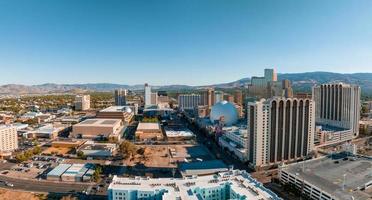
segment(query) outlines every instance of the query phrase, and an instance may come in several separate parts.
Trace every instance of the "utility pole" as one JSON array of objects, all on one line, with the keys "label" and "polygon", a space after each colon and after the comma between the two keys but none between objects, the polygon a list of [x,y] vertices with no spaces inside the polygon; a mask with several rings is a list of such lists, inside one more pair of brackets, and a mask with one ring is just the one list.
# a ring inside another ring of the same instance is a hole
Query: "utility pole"
[{"label": "utility pole", "polygon": [[302,171],[304,174],[305,168],[305,166],[306,158],[305,158],[302,163]]},{"label": "utility pole", "polygon": [[343,173],[343,185],[342,190],[346,190],[345,189],[346,175],[346,172],[344,175]]}]

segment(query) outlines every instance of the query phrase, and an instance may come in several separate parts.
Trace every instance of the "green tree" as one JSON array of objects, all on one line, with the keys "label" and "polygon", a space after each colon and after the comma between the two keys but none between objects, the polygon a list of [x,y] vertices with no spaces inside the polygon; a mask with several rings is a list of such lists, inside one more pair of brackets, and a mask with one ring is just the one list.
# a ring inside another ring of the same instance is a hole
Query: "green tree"
[{"label": "green tree", "polygon": [[149,118],[145,118],[141,121],[143,122],[148,123],[156,123],[160,120],[157,119],[159,118],[153,117]]},{"label": "green tree", "polygon": [[83,154],[85,153],[81,151],[78,151],[77,154],[78,158],[80,159],[84,159],[87,157]]},{"label": "green tree", "polygon": [[27,160],[24,154],[22,153],[18,154],[17,154],[15,158],[16,158],[17,162],[23,162]]},{"label": "green tree", "polygon": [[362,106],[361,113],[364,114],[369,112],[368,107],[366,106]]},{"label": "green tree", "polygon": [[119,149],[119,150],[123,157],[126,159],[136,155],[137,151],[137,150],[136,146],[132,143],[128,141],[124,141],[120,144]]},{"label": "green tree", "polygon": [[118,139],[115,137],[109,137],[108,140],[109,143],[118,143]]},{"label": "green tree", "polygon": [[93,174],[93,180],[96,182],[100,182],[101,178],[102,171],[102,167],[100,166],[96,166],[95,170]]},{"label": "green tree", "polygon": [[36,116],[35,118],[27,120],[25,123],[30,125],[34,125],[38,124],[38,119]]},{"label": "green tree", "polygon": [[32,151],[33,155],[36,155],[41,153],[41,151],[42,151],[40,146],[35,146],[37,147],[34,147]]},{"label": "green tree", "polygon": [[33,156],[33,150],[28,150],[24,152],[24,157],[25,155],[26,159],[28,159]]}]

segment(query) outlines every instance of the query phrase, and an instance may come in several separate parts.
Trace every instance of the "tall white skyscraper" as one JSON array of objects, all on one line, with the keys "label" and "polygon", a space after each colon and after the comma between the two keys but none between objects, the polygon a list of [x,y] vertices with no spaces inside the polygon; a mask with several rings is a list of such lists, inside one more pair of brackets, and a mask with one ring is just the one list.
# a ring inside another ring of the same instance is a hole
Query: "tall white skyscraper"
[{"label": "tall white skyscraper", "polygon": [[127,90],[123,89],[118,89],[114,91],[115,95],[115,105],[118,106],[125,106],[126,104],[126,100]]},{"label": "tall white skyscraper", "polygon": [[201,95],[193,94],[183,94],[178,96],[178,100],[179,108],[182,109],[186,110],[189,109],[195,109],[197,106],[201,104]]},{"label": "tall white skyscraper", "polygon": [[151,87],[146,83],[144,87],[144,96],[145,106],[147,106],[151,105],[151,97],[152,93],[151,91]]},{"label": "tall white skyscraper", "polygon": [[252,167],[261,167],[287,161],[294,160],[305,157],[313,149],[315,124],[315,106],[313,100],[309,99],[302,99],[275,97],[267,100],[263,99],[256,102],[249,102],[247,109],[249,146],[248,151],[248,158],[251,162]]},{"label": "tall white skyscraper", "polygon": [[359,86],[341,83],[336,84],[324,84],[313,87],[313,98],[317,105],[316,110],[316,123],[323,126],[331,128],[337,128],[346,129],[351,131],[354,137],[358,136],[359,132],[360,109],[361,105],[360,101],[361,91]]}]

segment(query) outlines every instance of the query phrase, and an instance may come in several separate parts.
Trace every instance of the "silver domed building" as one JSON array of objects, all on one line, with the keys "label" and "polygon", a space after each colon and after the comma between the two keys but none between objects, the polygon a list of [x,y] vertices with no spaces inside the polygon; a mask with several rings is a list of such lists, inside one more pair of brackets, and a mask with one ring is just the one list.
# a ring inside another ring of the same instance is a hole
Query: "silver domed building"
[{"label": "silver domed building", "polygon": [[211,108],[210,119],[212,123],[216,121],[216,120],[223,121],[223,122],[226,126],[230,126],[234,124],[238,121],[238,114],[237,110],[233,104],[229,102],[225,101],[221,101],[217,103]]}]

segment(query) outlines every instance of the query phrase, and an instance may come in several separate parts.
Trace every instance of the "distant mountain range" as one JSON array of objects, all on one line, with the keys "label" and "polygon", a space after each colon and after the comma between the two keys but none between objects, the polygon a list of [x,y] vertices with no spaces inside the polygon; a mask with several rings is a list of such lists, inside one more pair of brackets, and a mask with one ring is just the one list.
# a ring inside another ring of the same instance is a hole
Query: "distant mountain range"
[{"label": "distant mountain range", "polygon": [[[305,73],[294,73],[278,74],[278,79],[281,80],[286,79],[290,80],[295,91],[310,92],[313,85],[331,82],[342,82],[360,85],[362,89],[362,94],[367,95],[372,95],[372,73],[362,73],[346,74],[326,72],[307,72]],[[73,84],[59,84],[47,83],[45,84],[28,86],[24,85],[9,84],[0,86],[0,94],[10,94],[14,95],[25,94],[35,94],[58,93],[62,93],[66,92],[77,93],[89,91],[112,91],[118,88],[123,88],[133,90],[139,90],[143,89],[143,85],[130,85],[106,83]],[[239,80],[227,83],[223,83],[203,86],[173,85],[157,86],[153,86],[154,89],[161,90],[186,90],[203,88],[208,87],[227,88],[242,87],[248,85],[250,82],[250,78],[244,78]]]}]

